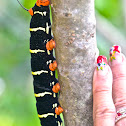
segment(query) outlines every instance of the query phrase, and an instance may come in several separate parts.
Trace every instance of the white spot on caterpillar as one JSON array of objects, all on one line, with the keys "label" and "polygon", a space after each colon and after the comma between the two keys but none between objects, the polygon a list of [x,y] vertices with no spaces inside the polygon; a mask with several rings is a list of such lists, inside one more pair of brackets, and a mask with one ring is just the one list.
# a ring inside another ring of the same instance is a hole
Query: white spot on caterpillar
[{"label": "white spot on caterpillar", "polygon": [[32,75],[40,75],[42,73],[48,73],[48,71],[42,70],[40,71],[32,72]]},{"label": "white spot on caterpillar", "polygon": [[46,43],[50,40],[48,39],[43,41],[45,42],[43,43]]},{"label": "white spot on caterpillar", "polygon": [[47,64],[47,65],[51,63],[53,61],[51,60],[50,60],[46,62]]},{"label": "white spot on caterpillar", "polygon": [[38,117],[41,118],[45,118],[49,116],[54,116],[54,113],[49,113],[40,115],[38,113]]},{"label": "white spot on caterpillar", "polygon": [[56,83],[54,81],[50,83],[50,86],[52,86]]},{"label": "white spot on caterpillar", "polygon": [[45,11],[43,12],[35,11],[34,14],[39,14],[43,16],[47,16],[46,15],[47,12]]},{"label": "white spot on caterpillar", "polygon": [[56,106],[57,108],[57,103],[55,103],[54,105],[53,103],[53,108],[52,108],[53,110]]},{"label": "white spot on caterpillar", "polygon": [[42,93],[34,94],[36,98],[37,97],[42,97],[46,95],[52,95],[52,93],[50,92],[44,92]]},{"label": "white spot on caterpillar", "polygon": [[46,12],[47,11],[43,12],[43,15],[46,16]]},{"label": "white spot on caterpillar", "polygon": [[41,49],[35,50],[37,49],[33,50],[30,49],[30,53],[35,53],[42,52],[46,52],[43,50],[39,50]]}]

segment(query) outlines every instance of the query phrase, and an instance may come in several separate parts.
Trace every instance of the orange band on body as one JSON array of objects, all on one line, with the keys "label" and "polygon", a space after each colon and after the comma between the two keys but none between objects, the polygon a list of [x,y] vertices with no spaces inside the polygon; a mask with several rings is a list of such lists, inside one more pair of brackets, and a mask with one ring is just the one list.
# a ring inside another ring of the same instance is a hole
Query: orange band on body
[{"label": "orange band on body", "polygon": [[57,83],[53,86],[52,90],[54,93],[58,93],[60,90],[60,85],[61,84]]},{"label": "orange band on body", "polygon": [[55,61],[49,65],[49,69],[52,71],[55,71],[57,67],[57,62]]},{"label": "orange band on body", "polygon": [[63,111],[63,108],[59,106],[55,108],[55,111],[56,115],[60,115]]},{"label": "orange band on body", "polygon": [[46,43],[46,49],[49,50],[54,50],[52,49],[56,47],[55,41],[52,39]]},{"label": "orange band on body", "polygon": [[42,6],[40,5],[44,6],[48,6],[50,4],[50,0],[37,0],[36,5],[38,6]]}]

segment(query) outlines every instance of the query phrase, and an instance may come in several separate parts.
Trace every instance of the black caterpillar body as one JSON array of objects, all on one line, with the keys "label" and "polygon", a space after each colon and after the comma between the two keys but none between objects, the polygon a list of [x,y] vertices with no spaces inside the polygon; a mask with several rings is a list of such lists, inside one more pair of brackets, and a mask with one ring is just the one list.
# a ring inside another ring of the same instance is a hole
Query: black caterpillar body
[{"label": "black caterpillar body", "polygon": [[[55,70],[53,66],[54,61],[56,63],[55,59],[53,56],[53,50],[51,49],[47,49],[47,43],[50,43],[48,42],[53,41],[54,43],[51,33],[50,11],[50,10],[48,5],[44,6],[42,2],[44,2],[44,5],[46,2],[50,2],[47,0],[37,0],[37,1],[34,7],[27,11],[29,11],[29,12],[32,16],[30,24],[30,35],[31,33],[30,42],[31,64],[31,68],[33,77],[34,91],[36,99],[36,103],[38,114],[39,119],[40,117],[41,125],[44,126],[63,126],[62,121],[60,117],[60,113],[64,110],[59,106],[58,97],[58,93],[59,89],[55,93],[55,89],[58,83],[58,87],[59,85],[58,81],[55,77]],[[52,68],[52,70],[49,69]]]}]

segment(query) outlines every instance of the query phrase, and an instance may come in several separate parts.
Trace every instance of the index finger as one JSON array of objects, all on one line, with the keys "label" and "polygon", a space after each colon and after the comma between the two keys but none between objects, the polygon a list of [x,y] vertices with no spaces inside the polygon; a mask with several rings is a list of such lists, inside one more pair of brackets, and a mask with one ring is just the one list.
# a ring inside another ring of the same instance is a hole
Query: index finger
[{"label": "index finger", "polygon": [[115,107],[112,98],[112,73],[110,68],[108,64],[107,66],[107,58],[103,56],[99,56],[97,60],[98,65],[96,69],[95,70],[93,80],[93,114],[94,126],[115,126],[115,115],[116,117]]}]

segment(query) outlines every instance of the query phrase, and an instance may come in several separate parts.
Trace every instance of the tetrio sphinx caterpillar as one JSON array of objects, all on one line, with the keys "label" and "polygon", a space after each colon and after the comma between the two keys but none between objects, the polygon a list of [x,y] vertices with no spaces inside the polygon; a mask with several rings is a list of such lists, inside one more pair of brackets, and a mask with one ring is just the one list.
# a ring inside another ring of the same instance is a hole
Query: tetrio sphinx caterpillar
[{"label": "tetrio sphinx caterpillar", "polygon": [[49,8],[50,1],[48,0],[37,0],[37,1],[33,8],[29,9],[29,10],[23,7],[21,3],[17,0],[22,7],[29,12],[32,17],[31,19],[30,26],[30,35],[31,33],[30,42],[31,64],[31,67],[33,78],[34,91],[36,99],[36,104],[39,118],[42,126],[63,126],[62,121],[59,114],[63,112],[63,110],[60,106],[58,100],[58,93],[60,89],[60,86],[57,79],[55,77],[55,69],[57,68],[57,64],[55,59],[53,56],[53,48],[55,48],[55,42],[51,34],[50,9]]}]

